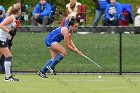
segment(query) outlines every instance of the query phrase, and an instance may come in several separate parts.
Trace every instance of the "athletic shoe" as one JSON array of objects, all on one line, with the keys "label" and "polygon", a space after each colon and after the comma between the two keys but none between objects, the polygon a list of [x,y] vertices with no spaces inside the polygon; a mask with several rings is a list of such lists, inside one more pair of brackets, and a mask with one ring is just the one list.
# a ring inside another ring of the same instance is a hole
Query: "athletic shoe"
[{"label": "athletic shoe", "polygon": [[54,75],[56,75],[55,67],[52,68],[53,70]]},{"label": "athletic shoe", "polygon": [[43,73],[40,71],[37,72],[37,73],[40,77],[45,78],[49,78],[47,77],[46,77],[45,73]]},{"label": "athletic shoe", "polygon": [[49,66],[47,66],[47,68],[50,72],[50,73],[55,75],[54,70]]},{"label": "athletic shoe", "polygon": [[11,76],[9,77],[5,77],[5,81],[19,81],[19,79],[14,78]]}]

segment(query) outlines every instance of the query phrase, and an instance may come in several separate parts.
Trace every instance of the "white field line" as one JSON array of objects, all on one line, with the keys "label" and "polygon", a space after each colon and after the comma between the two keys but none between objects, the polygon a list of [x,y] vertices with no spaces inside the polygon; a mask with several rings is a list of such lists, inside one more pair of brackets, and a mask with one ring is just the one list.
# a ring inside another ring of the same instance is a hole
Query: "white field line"
[{"label": "white field line", "polygon": [[99,88],[91,88],[94,90],[109,90],[120,89],[124,89],[124,88],[128,89],[128,87],[101,87]]},{"label": "white field line", "polygon": [[[124,80],[107,80],[99,79],[97,80],[64,80],[62,81],[71,82],[119,82]],[[140,80],[131,80],[134,81],[140,81]]]}]

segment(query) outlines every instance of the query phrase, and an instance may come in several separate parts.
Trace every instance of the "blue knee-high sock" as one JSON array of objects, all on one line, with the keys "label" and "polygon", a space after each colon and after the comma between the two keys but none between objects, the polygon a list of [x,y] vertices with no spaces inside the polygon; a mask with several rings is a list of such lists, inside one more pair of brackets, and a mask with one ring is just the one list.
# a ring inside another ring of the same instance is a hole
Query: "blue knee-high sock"
[{"label": "blue knee-high sock", "polygon": [[63,59],[63,56],[60,54],[56,55],[56,56],[50,65],[51,69],[52,68]]},{"label": "blue knee-high sock", "polygon": [[47,69],[46,67],[52,63],[52,60],[48,60],[44,66],[42,67],[41,72],[44,73],[48,70]]}]

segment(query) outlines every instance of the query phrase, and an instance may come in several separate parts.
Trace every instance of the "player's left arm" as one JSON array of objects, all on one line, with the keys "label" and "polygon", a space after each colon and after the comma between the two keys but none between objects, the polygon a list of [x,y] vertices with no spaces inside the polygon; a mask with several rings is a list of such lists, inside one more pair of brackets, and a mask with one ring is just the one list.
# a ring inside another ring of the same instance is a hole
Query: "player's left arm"
[{"label": "player's left arm", "polygon": [[73,41],[71,37],[73,35],[70,34],[69,38],[70,46],[78,50]]},{"label": "player's left arm", "polygon": [[70,33],[69,38],[69,42],[70,46],[74,48],[76,51],[77,49],[77,54],[82,55],[84,54],[80,51],[79,50],[75,45],[72,39],[72,35]]}]

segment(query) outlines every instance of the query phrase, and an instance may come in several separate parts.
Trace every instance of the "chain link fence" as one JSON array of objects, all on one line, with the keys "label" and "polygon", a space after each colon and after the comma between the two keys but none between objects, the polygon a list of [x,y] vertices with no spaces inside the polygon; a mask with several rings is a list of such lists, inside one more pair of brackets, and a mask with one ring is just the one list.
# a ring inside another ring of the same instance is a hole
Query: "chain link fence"
[{"label": "chain link fence", "polygon": [[[102,66],[103,70],[98,68],[96,65],[84,58],[68,50],[67,49],[68,53],[67,55],[56,67],[56,71],[59,72],[74,72],[78,73],[82,72],[97,73],[95,72],[101,73],[99,72],[114,73],[120,73],[120,37],[119,33],[114,34],[106,33],[105,34],[95,33],[90,32],[85,34],[79,33],[80,34],[74,33],[73,36],[73,42],[74,40],[76,46],[85,54],[96,62],[101,66]],[[42,66],[46,63],[47,60],[51,58],[50,54],[49,49],[45,47],[44,41],[46,36],[49,32],[18,32],[14,40],[12,48],[13,60],[13,70],[16,71],[36,71],[40,70]],[[140,72],[140,68],[139,64],[140,58],[140,48],[139,50],[140,42],[140,38],[138,34],[133,34],[125,35],[127,34],[122,34],[122,72]],[[62,43],[64,46],[63,42]]]},{"label": "chain link fence", "polygon": [[122,48],[122,52],[123,50],[122,55],[122,67],[123,65],[122,71],[125,72],[140,72],[140,62],[139,64],[140,60],[140,35],[138,34],[132,34],[130,35],[123,35],[122,38],[122,45],[123,43]]}]

